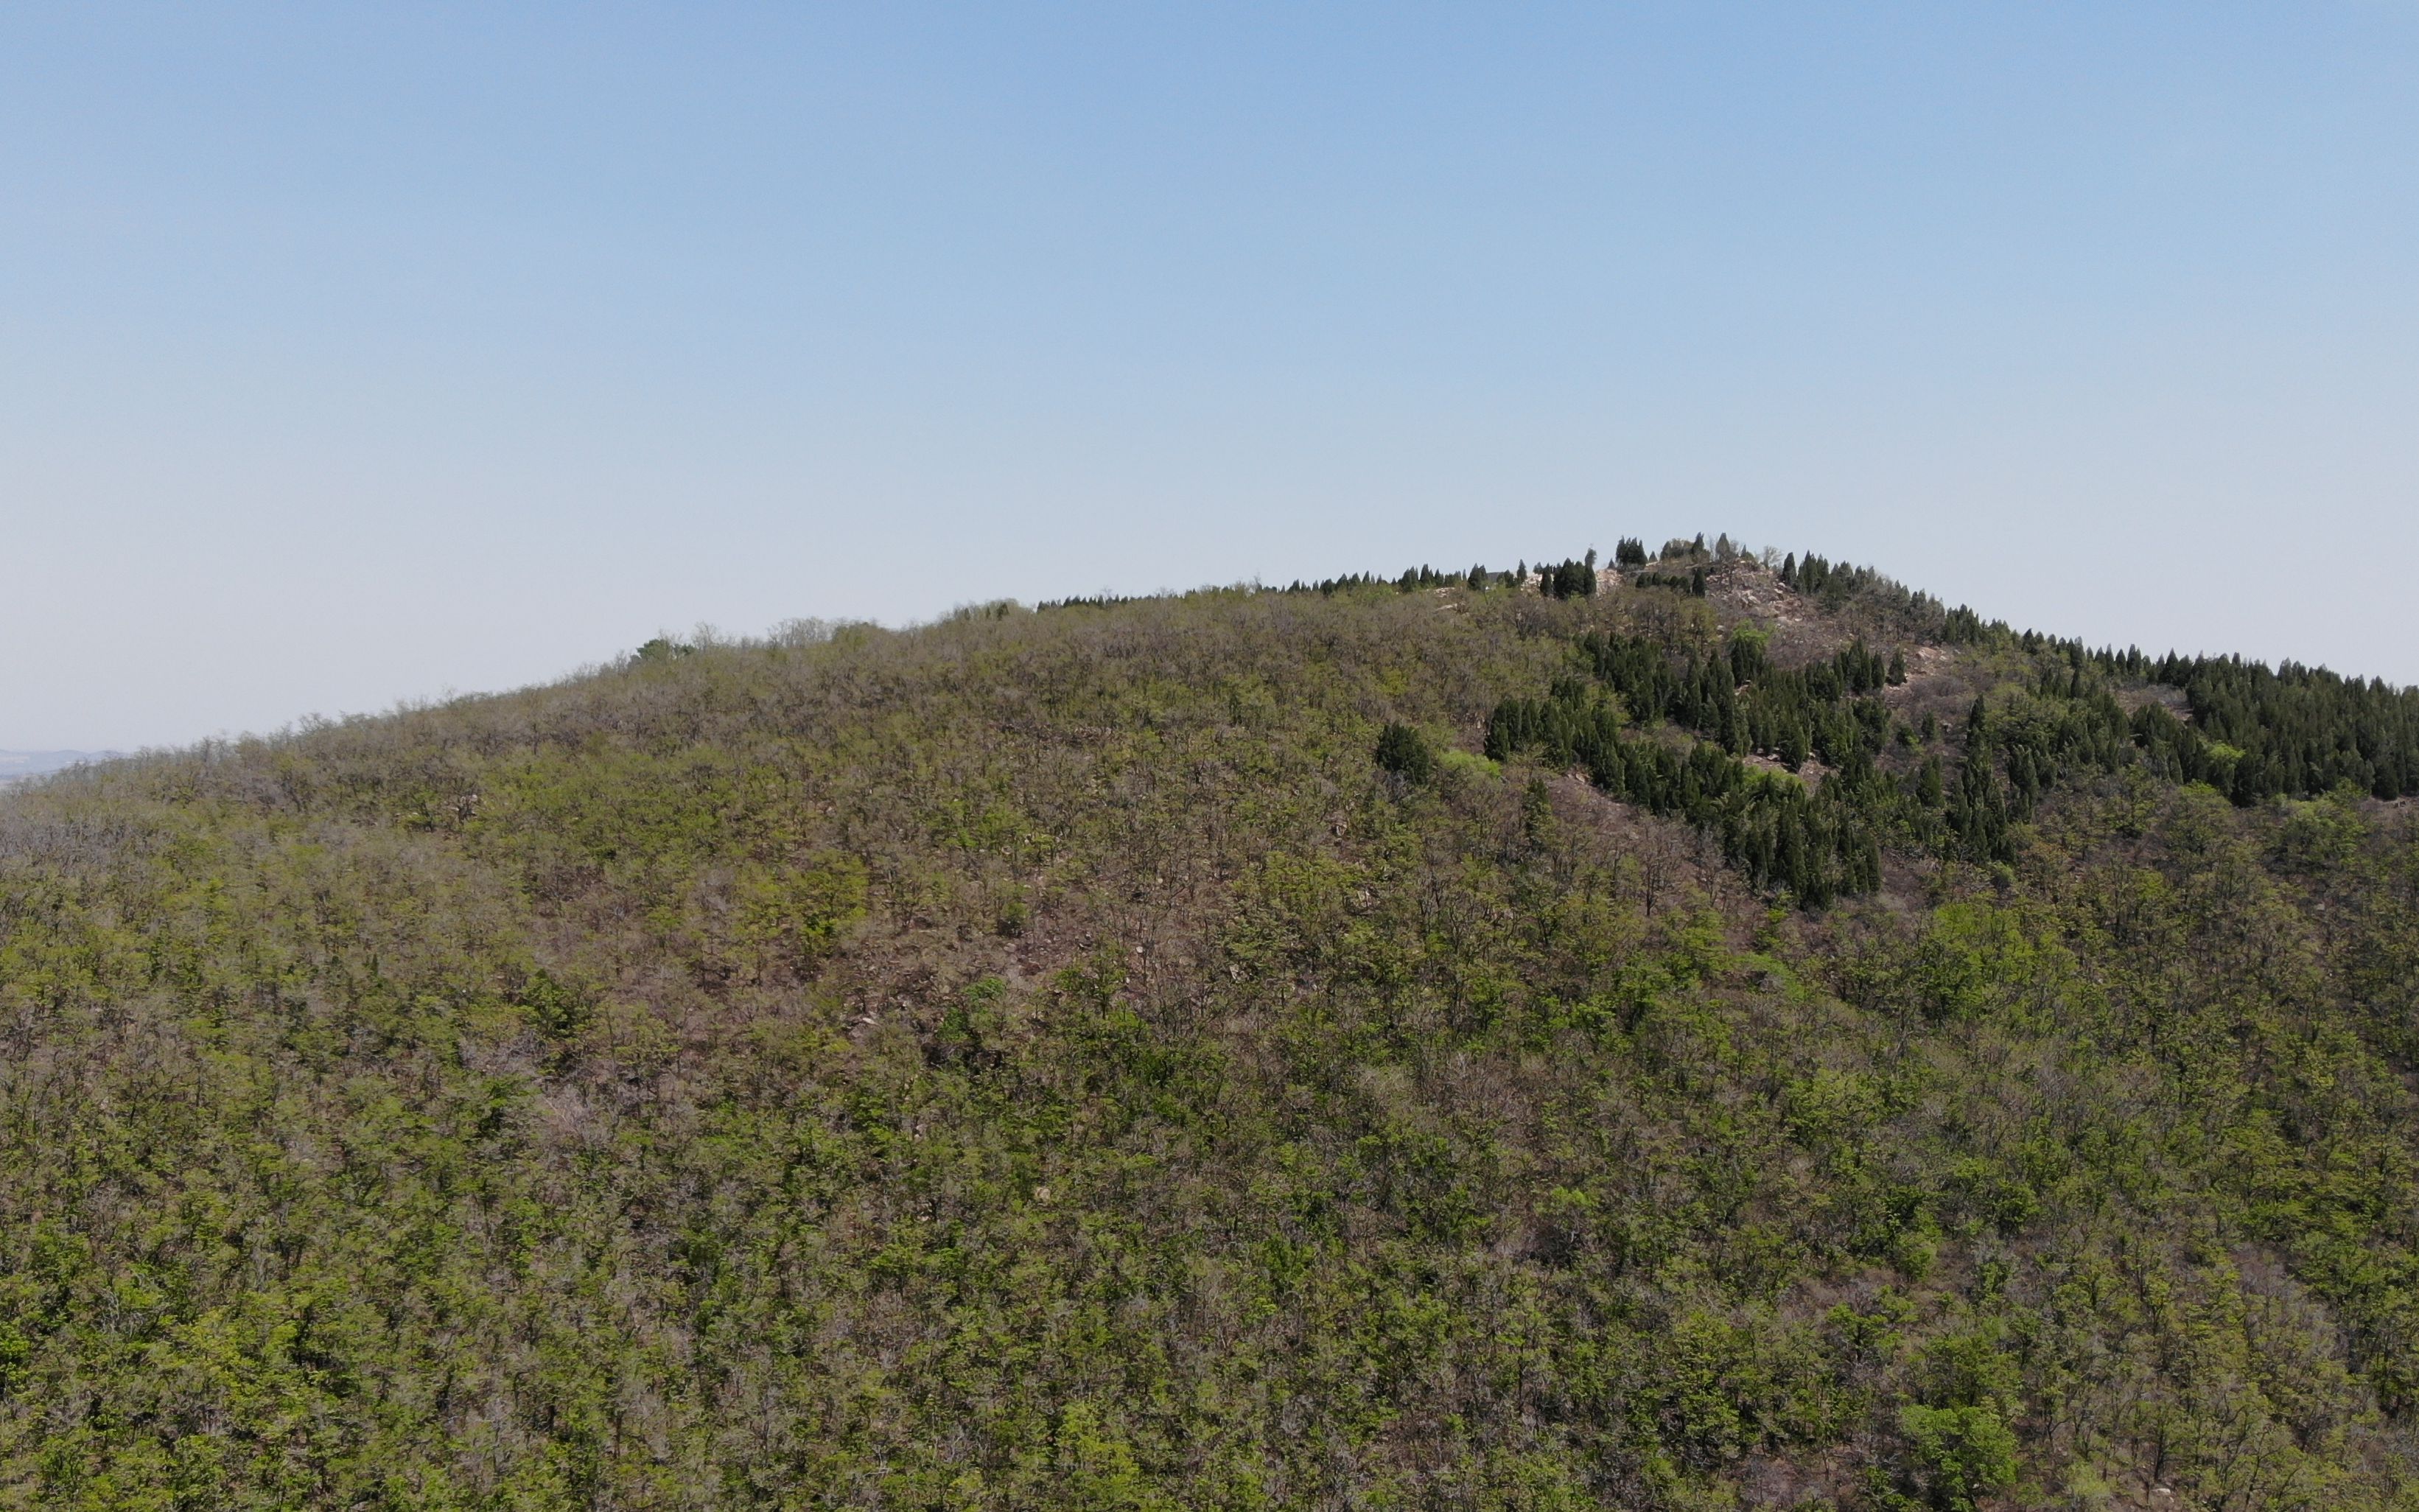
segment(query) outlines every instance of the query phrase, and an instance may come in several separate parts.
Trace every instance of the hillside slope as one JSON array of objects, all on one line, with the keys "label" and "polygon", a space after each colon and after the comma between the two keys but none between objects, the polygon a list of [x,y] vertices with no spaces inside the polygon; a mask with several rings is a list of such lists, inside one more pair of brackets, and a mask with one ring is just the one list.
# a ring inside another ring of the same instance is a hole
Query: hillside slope
[{"label": "hillside slope", "polygon": [[1987,625],[1865,573],[1625,551],[1621,568],[1507,583],[1497,574],[969,613],[909,633],[854,626],[755,645],[649,647],[620,669],[561,686],[70,774],[0,800],[0,1503],[45,1507],[2380,1507],[2419,1495],[2419,1132],[2411,1080],[2419,951],[2411,695],[2299,671],[2097,652]]}]

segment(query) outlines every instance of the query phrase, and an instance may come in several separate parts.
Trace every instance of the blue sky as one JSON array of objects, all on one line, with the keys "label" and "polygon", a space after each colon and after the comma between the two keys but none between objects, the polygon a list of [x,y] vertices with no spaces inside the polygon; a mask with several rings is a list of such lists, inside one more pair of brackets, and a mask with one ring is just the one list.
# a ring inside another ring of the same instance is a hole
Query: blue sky
[{"label": "blue sky", "polygon": [[0,748],[133,747],[547,678],[702,620],[744,634],[795,615],[911,621],[963,602],[1511,560],[1700,531],[1861,561],[1990,614],[2097,640],[2287,656],[2419,682],[2408,581],[2419,524],[2419,6],[971,8],[9,7],[0,31]]}]

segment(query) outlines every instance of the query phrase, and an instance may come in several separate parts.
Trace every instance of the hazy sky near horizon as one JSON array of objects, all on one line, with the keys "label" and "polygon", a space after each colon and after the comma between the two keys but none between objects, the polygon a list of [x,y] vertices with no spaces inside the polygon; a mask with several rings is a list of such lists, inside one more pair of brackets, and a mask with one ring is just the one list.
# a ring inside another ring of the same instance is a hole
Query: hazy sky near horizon
[{"label": "hazy sky near horizon", "polygon": [[2419,682],[2411,575],[2419,521],[2419,5],[1748,7],[8,7],[0,39],[0,748],[134,748],[546,679],[702,620],[745,634],[793,616],[913,621],[961,603],[1530,559],[1698,531],[1859,561],[1988,614],[2093,640],[2296,658]]}]

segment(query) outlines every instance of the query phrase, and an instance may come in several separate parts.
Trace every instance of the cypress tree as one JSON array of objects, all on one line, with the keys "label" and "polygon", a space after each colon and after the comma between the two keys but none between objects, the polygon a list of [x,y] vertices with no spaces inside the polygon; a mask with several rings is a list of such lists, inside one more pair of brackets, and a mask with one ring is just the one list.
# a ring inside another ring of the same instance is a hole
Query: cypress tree
[{"label": "cypress tree", "polygon": [[1375,760],[1380,768],[1410,784],[1422,784],[1429,779],[1435,770],[1435,759],[1425,740],[1414,727],[1398,722],[1389,722],[1382,731],[1375,750]]},{"label": "cypress tree", "polygon": [[1775,867],[1776,877],[1793,893],[1802,898],[1808,893],[1811,872],[1802,824],[1795,813],[1785,814],[1778,827],[1778,841]]}]

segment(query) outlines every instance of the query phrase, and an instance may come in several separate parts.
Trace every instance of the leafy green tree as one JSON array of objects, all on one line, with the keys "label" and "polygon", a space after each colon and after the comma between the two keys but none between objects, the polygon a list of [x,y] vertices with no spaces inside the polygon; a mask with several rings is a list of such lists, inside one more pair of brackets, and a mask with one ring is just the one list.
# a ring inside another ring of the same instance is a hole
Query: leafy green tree
[{"label": "leafy green tree", "polygon": [[1911,1404],[1902,1411],[1898,1426],[1910,1443],[1919,1484],[1932,1505],[1949,1512],[1971,1512],[1982,1496],[2011,1485],[2016,1478],[2018,1443],[2014,1434],[1990,1406],[1934,1408]]}]

